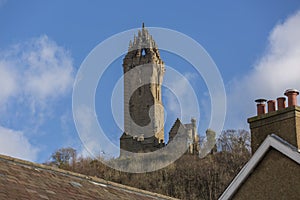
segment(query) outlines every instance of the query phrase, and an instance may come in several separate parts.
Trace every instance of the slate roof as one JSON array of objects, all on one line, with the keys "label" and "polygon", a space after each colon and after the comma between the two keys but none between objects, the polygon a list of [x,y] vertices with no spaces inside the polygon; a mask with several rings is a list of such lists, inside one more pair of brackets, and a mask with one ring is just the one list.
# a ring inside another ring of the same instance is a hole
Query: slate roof
[{"label": "slate roof", "polygon": [[260,146],[258,149],[251,158],[241,170],[238,174],[233,180],[220,197],[219,200],[223,200],[230,199],[238,190],[242,185],[247,178],[252,172],[259,163],[264,157],[270,148],[272,148],[278,151],[300,165],[300,153],[298,149],[281,138],[274,134],[270,134],[264,141]]},{"label": "slate roof", "polygon": [[142,200],[165,199],[175,199],[173,198],[150,192],[134,188],[111,182],[106,181],[102,179],[91,177],[47,166],[26,161],[2,155],[0,155],[0,199],[40,199],[44,200],[53,199],[92,199],[115,200]]}]

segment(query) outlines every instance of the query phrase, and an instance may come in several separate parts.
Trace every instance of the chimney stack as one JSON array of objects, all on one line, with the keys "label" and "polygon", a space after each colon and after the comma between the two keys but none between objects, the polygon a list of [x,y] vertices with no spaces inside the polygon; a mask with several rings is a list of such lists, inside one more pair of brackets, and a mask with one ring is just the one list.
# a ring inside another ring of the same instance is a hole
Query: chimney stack
[{"label": "chimney stack", "polygon": [[299,91],[295,89],[289,89],[285,91],[284,96],[285,94],[288,98],[288,107],[295,106],[297,105],[297,95],[299,95]]},{"label": "chimney stack", "polygon": [[265,109],[265,105],[266,99],[258,99],[254,101],[257,103],[257,114],[258,116],[266,113]]},{"label": "chimney stack", "polygon": [[278,97],[277,100],[277,104],[278,110],[281,110],[286,108],[286,98],[284,97]]},{"label": "chimney stack", "polygon": [[267,136],[271,134],[275,134],[292,145],[300,149],[300,106],[297,105],[297,95],[299,95],[299,91],[295,89],[287,89],[284,93],[287,97],[282,96],[277,98],[277,108],[276,105],[275,100],[271,100],[267,101],[268,107],[268,114],[266,114],[266,99],[258,99],[255,101],[257,104],[257,115],[248,119],[251,131],[251,150],[254,154],[263,142]]},{"label": "chimney stack", "polygon": [[275,100],[270,100],[267,102],[268,106],[268,113],[271,112],[275,111],[276,110],[275,106],[276,102]]}]

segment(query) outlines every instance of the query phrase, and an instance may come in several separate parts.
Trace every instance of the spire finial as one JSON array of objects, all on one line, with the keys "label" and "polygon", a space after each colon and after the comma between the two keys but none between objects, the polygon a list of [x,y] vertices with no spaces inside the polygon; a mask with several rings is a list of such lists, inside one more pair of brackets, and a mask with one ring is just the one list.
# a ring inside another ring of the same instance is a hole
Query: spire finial
[{"label": "spire finial", "polygon": [[143,29],[145,26],[143,21],[142,26]]}]

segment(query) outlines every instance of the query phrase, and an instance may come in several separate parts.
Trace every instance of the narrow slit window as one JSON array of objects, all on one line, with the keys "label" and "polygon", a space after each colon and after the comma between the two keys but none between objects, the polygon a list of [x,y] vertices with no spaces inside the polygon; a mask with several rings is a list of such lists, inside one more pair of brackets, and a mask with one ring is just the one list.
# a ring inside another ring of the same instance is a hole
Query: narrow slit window
[{"label": "narrow slit window", "polygon": [[144,49],[142,49],[142,56],[145,56],[146,54],[146,50]]}]

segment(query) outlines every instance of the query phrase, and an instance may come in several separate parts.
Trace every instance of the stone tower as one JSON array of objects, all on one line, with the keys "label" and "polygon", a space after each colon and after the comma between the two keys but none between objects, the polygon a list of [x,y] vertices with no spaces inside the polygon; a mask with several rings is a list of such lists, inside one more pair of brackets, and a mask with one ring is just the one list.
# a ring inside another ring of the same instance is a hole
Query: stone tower
[{"label": "stone tower", "polygon": [[155,42],[143,24],[142,30],[138,30],[138,35],[134,37],[134,41],[130,41],[128,51],[123,60],[124,84],[124,132],[120,139],[120,145],[121,149],[133,152],[145,152],[154,151],[164,145],[164,110],[163,108],[161,90],[164,73],[165,72],[164,63],[161,58]]}]

